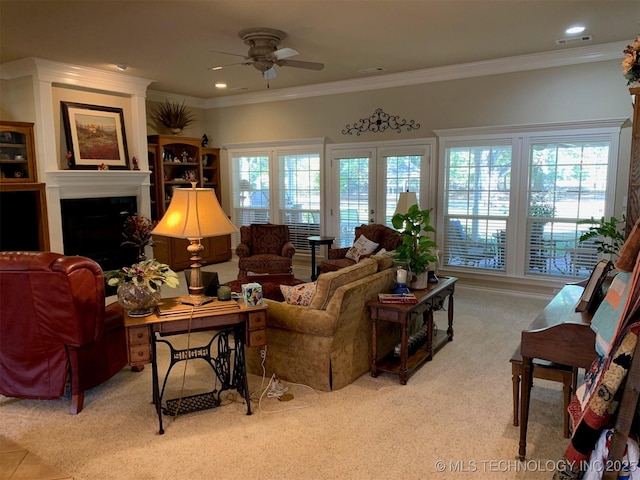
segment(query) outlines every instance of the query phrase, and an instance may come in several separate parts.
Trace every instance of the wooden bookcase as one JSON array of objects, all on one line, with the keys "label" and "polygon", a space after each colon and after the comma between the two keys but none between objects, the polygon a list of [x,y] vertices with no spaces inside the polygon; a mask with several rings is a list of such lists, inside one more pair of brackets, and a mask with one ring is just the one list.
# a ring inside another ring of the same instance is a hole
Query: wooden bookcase
[{"label": "wooden bookcase", "polygon": [[[171,200],[175,188],[190,188],[192,180],[198,187],[213,188],[220,203],[221,199],[219,164],[220,160],[218,148],[202,148],[200,138],[191,138],[172,135],[148,135],[148,154],[150,171],[152,219],[157,220],[161,219]],[[191,263],[186,249],[189,242],[187,240],[158,236],[154,236],[154,258],[169,265],[175,270],[181,270],[189,267]],[[204,238],[202,242],[205,248],[203,252],[203,263],[219,263],[231,259],[231,236]]]},{"label": "wooden bookcase", "polygon": [[33,123],[5,121],[0,121],[0,233],[0,250],[23,250],[46,251],[50,248],[45,184],[37,182],[37,178]]}]

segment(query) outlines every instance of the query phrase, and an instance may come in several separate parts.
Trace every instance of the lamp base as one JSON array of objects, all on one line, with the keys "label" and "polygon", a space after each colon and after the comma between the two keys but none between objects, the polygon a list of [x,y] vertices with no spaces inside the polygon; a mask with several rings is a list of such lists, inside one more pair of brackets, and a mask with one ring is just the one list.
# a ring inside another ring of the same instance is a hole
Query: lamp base
[{"label": "lamp base", "polygon": [[392,292],[394,294],[407,294],[411,293],[409,289],[406,284],[402,283],[397,283]]},{"label": "lamp base", "polygon": [[203,295],[189,295],[185,296],[179,297],[180,303],[195,306],[200,306],[211,302],[216,298],[212,297]]}]

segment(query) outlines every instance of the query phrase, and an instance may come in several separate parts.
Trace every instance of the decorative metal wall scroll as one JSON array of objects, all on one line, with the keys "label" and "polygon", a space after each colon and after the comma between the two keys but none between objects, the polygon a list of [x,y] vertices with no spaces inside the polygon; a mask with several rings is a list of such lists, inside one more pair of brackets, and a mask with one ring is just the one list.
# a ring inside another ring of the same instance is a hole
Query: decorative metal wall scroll
[{"label": "decorative metal wall scroll", "polygon": [[390,115],[384,112],[381,108],[377,108],[371,116],[360,120],[351,127],[348,123],[341,133],[351,135],[354,131],[358,137],[361,133],[369,131],[377,133],[385,131],[387,129],[391,129],[399,133],[403,127],[407,129],[407,131],[420,128],[420,124],[416,123],[415,120],[408,121],[405,119],[400,120],[398,115]]}]

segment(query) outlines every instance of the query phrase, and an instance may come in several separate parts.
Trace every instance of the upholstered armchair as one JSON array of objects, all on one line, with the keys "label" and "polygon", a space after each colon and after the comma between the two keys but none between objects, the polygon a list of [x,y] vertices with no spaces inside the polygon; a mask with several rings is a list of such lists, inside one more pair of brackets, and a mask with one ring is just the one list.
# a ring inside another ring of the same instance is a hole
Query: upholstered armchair
[{"label": "upholstered armchair", "polygon": [[239,259],[238,263],[239,267],[238,279],[245,278],[248,272],[279,274],[284,273],[288,274],[292,273],[292,258],[296,249],[290,241],[289,229],[287,225],[267,224],[252,224],[248,226],[240,226],[240,242],[236,248],[236,254]]},{"label": "upholstered armchair", "polygon": [[[387,251],[394,251],[402,242],[402,238],[399,232],[383,224],[363,224],[355,228],[355,234],[354,239],[357,240],[362,234],[369,240],[378,244],[374,251],[369,255],[365,255],[367,257],[380,251],[384,248]],[[321,262],[320,271],[323,273],[339,270],[357,263],[354,259],[346,257],[350,247],[339,248],[329,249],[327,253],[327,259]]]},{"label": "upholstered armchair", "polygon": [[0,252],[0,394],[10,397],[45,399],[55,399],[64,396],[67,379],[70,380],[71,402],[71,414],[82,411],[85,391],[103,383],[121,370],[128,363],[123,311],[119,304],[113,303],[105,307],[105,280],[100,266],[93,260],[78,256],[66,256],[50,252]]}]

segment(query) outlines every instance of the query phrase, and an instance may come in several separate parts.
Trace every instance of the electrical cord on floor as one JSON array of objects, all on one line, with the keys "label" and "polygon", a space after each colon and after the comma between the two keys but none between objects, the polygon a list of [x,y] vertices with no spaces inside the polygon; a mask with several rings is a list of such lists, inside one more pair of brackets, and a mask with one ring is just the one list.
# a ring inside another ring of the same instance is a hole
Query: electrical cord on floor
[{"label": "electrical cord on floor", "polygon": [[[177,406],[174,413],[173,418],[174,419],[177,417],[180,410],[181,404],[183,397],[187,368],[189,360],[188,355],[184,362],[185,363],[182,378],[182,382],[179,396]],[[191,328],[192,320],[194,312],[194,307],[192,305],[188,322],[187,339],[187,350],[191,349],[190,348],[190,342]]]},{"label": "electrical cord on floor", "polygon": [[[260,354],[261,358],[262,376],[261,386],[250,395],[250,399],[253,399],[256,394],[260,392],[258,403],[259,411],[263,413],[276,413],[310,407],[309,402],[301,405],[293,405],[286,408],[275,410],[267,410],[263,409],[262,405],[265,395],[269,398],[275,398],[280,400],[283,395],[287,393],[290,389],[282,384],[276,377],[275,372],[270,378],[268,383],[265,388],[264,384],[266,377],[266,371],[265,364],[267,352],[267,345],[261,350]],[[313,388],[307,385],[297,383],[289,382],[290,386],[297,386],[310,389],[317,398],[318,394]]]},{"label": "electrical cord on floor", "polygon": [[255,399],[256,392],[260,392],[258,399],[262,397],[262,396],[269,386],[269,383],[265,388],[266,371],[265,364],[267,352],[268,345],[265,345],[260,351],[261,363],[262,373],[261,386],[252,393],[250,393],[249,399]]}]

